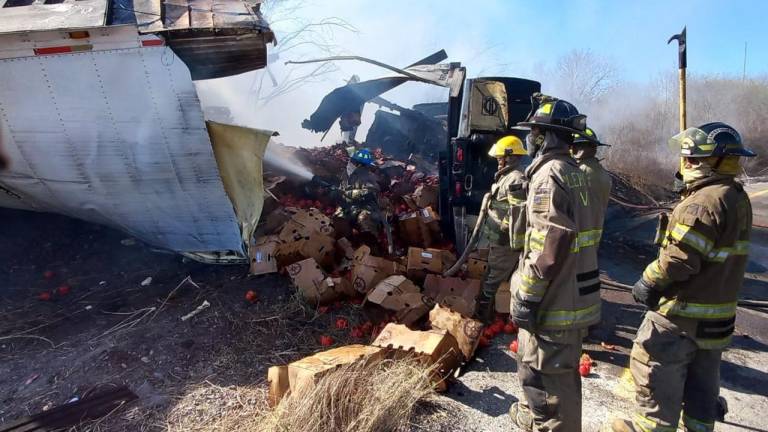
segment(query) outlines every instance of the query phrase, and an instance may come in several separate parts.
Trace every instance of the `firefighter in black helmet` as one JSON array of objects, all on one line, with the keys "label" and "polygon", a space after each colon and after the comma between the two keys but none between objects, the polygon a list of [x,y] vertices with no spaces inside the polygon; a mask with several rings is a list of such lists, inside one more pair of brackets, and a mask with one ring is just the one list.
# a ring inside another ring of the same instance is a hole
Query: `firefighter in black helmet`
[{"label": "firefighter in black helmet", "polygon": [[593,269],[582,268],[578,239],[589,229],[587,224],[596,208],[592,203],[586,177],[569,153],[574,134],[585,134],[586,118],[569,102],[536,94],[535,110],[528,120],[518,124],[532,129],[526,138],[528,152],[534,159],[526,171],[529,183],[526,207],[527,224],[526,239],[520,264],[511,278],[512,300],[510,318],[519,325],[518,374],[524,394],[519,403],[514,403],[509,411],[513,421],[522,430],[581,431],[581,380],[578,371],[582,340],[589,326],[600,321],[600,292],[582,281]]},{"label": "firefighter in black helmet", "polygon": [[683,199],[673,210],[667,226],[660,231],[662,242],[658,258],[649,264],[633,289],[635,300],[648,308],[633,345],[629,365],[636,385],[637,406],[631,420],[615,419],[611,425],[615,432],[675,432],[681,417],[685,431],[712,432],[718,413],[719,375],[722,351],[729,345],[734,331],[738,296],[748,259],[752,221],[752,210],[750,200],[742,185],[735,178],[739,171],[741,158],[755,156],[754,152],[745,148],[738,132],[726,123],[716,122],[688,129],[671,138],[670,143],[681,157],[680,173],[684,182]]}]

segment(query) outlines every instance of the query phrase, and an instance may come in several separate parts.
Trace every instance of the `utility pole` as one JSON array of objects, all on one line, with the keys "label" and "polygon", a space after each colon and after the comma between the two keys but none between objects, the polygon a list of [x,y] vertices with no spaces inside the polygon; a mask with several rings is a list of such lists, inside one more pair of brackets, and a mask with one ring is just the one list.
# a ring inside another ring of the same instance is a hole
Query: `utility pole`
[{"label": "utility pole", "polygon": [[747,53],[747,41],[745,41],[744,48],[743,70],[743,74],[742,81],[745,81],[746,79],[746,73]]}]

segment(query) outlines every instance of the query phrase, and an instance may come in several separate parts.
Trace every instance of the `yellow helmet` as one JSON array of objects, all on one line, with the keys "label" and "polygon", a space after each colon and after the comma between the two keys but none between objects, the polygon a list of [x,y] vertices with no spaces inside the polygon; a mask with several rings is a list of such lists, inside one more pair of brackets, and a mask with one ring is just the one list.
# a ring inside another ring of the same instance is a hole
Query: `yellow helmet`
[{"label": "yellow helmet", "polygon": [[516,135],[510,135],[501,138],[491,147],[488,153],[489,156],[497,158],[512,155],[525,155],[527,154],[522,142]]}]

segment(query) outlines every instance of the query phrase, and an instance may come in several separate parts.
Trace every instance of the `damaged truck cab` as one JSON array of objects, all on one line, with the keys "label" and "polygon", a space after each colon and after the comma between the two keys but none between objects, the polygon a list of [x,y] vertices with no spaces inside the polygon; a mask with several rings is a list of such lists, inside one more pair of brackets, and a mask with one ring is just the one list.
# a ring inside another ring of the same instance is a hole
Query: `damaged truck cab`
[{"label": "damaged truck cab", "polygon": [[527,131],[514,127],[518,122],[524,121],[531,109],[531,95],[541,90],[541,83],[531,80],[507,77],[483,77],[466,80],[460,92],[451,95],[449,102],[448,125],[448,139],[446,147],[439,157],[440,193],[440,213],[443,231],[453,238],[458,250],[462,250],[467,241],[467,234],[474,224],[470,223],[479,212],[483,195],[490,190],[497,167],[496,160],[487,156],[490,147],[500,138],[507,135],[516,135],[524,141]]}]

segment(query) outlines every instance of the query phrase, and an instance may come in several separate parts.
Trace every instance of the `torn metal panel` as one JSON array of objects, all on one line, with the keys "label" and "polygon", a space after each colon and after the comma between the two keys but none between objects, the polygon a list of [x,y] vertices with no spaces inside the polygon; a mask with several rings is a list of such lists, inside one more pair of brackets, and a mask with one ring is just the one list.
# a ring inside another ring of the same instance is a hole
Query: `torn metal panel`
[{"label": "torn metal panel", "polygon": [[[175,251],[233,251],[234,255],[246,256],[235,211],[224,189],[189,69],[163,45],[44,56],[0,59],[0,138],[13,163],[8,171],[0,172],[0,206],[57,213],[120,229],[154,246]],[[101,32],[109,33],[122,27],[106,27]],[[138,37],[134,30],[132,38],[135,45]]]}]

